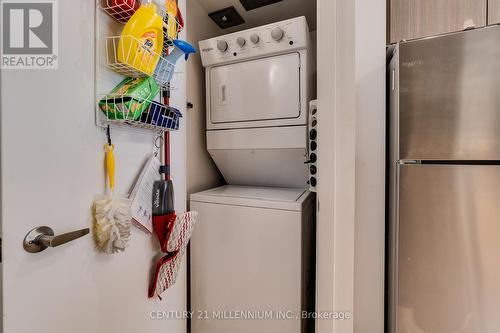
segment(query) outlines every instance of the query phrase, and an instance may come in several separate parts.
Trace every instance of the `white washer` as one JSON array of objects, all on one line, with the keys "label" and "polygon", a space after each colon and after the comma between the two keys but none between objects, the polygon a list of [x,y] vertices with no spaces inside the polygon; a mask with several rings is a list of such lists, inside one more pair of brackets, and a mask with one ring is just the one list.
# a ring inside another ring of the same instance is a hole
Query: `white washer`
[{"label": "white washer", "polygon": [[[199,212],[199,218],[191,242],[191,300],[193,312],[192,333],[253,333],[257,332],[288,333],[313,332],[313,321],[301,319],[301,311],[313,311],[314,307],[314,194],[305,190],[284,188],[252,187],[229,185],[191,195],[191,209]],[[248,319],[253,316],[258,319]]]}]

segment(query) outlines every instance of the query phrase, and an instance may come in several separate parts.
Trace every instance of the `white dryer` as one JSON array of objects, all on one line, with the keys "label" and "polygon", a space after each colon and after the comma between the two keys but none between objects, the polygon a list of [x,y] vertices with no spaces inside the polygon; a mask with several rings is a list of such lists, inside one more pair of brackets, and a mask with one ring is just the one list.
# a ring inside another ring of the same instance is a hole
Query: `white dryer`
[{"label": "white dryer", "polygon": [[302,311],[314,311],[314,194],[306,190],[278,188],[235,186],[221,187],[191,195],[191,209],[199,212],[198,222],[191,240],[190,274],[191,278],[191,308],[194,312],[191,324],[193,333],[249,333],[262,332],[285,333],[312,333],[314,322],[302,317]]},{"label": "white dryer", "polygon": [[300,17],[199,42],[202,60],[206,70],[207,104],[207,147],[209,152],[228,184],[273,186],[307,188],[308,171],[306,166],[308,143],[307,135],[308,103],[313,98],[314,80],[314,60],[311,49],[309,29],[305,17]]}]

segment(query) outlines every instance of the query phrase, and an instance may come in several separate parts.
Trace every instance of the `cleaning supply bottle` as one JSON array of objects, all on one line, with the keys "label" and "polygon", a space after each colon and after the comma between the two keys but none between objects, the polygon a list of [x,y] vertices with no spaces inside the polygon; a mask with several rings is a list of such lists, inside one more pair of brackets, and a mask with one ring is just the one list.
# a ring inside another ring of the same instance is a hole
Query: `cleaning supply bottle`
[{"label": "cleaning supply bottle", "polygon": [[192,54],[196,53],[196,49],[189,43],[185,41],[180,39],[175,39],[173,43],[175,47],[171,52],[169,56],[170,56],[168,60],[175,64],[180,57],[183,56],[187,62],[190,54]]},{"label": "cleaning supply bottle", "polygon": [[157,12],[157,7],[152,1],[140,7],[132,16],[123,29],[118,46],[118,61],[128,65],[139,71],[148,75],[152,74],[158,62],[163,46],[164,39],[163,32],[163,22],[161,17]]},{"label": "cleaning supply bottle", "polygon": [[178,14],[178,10],[177,1],[175,0],[166,0],[165,4],[167,13],[166,17],[167,21],[167,35],[169,39],[173,40],[177,38],[177,29],[178,31],[177,23],[176,19]]},{"label": "cleaning supply bottle", "polygon": [[190,54],[196,53],[196,49],[190,44],[183,40],[177,39],[173,41],[173,46],[174,47],[170,48],[170,53],[163,58],[159,63],[155,71],[157,78],[161,79],[161,84],[169,83],[172,79],[175,71],[175,65],[178,60],[183,55],[187,62]]}]

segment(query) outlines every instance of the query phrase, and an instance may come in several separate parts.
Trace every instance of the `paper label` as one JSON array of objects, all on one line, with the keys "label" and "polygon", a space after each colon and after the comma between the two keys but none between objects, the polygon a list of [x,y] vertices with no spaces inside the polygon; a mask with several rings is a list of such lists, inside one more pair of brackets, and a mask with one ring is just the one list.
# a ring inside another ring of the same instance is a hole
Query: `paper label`
[{"label": "paper label", "polygon": [[151,233],[153,232],[152,219],[152,195],[154,182],[161,179],[159,172],[160,164],[161,166],[160,160],[156,157],[152,157],[147,163],[137,181],[130,195],[132,202],[132,217],[135,225],[142,229]]}]

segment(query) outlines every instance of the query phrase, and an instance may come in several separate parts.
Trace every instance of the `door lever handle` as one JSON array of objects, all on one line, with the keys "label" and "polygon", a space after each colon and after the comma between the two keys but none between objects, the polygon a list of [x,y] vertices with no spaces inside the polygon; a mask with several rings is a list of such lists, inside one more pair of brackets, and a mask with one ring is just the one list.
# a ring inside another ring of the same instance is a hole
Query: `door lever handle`
[{"label": "door lever handle", "polygon": [[45,226],[41,226],[33,229],[28,232],[24,239],[23,243],[23,247],[27,252],[34,253],[40,252],[44,250],[49,247],[56,247],[74,240],[84,236],[88,234],[90,230],[87,228],[63,234],[55,236],[53,230],[49,227]]}]

